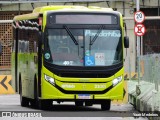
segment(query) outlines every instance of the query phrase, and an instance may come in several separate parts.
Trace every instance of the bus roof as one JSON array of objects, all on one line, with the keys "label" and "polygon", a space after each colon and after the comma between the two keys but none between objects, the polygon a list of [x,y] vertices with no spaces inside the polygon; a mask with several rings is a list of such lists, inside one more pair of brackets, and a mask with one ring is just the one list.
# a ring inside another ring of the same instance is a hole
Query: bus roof
[{"label": "bus roof", "polygon": [[71,11],[75,12],[73,11],[79,12],[83,12],[81,11],[86,12],[94,11],[98,12],[96,11],[103,12],[109,12],[114,10],[111,8],[105,8],[94,6],[84,7],[86,6],[56,6],[50,5],[52,6],[47,6],[39,7],[35,8],[32,13],[26,14],[15,16],[13,20],[15,21],[22,20],[30,19],[34,19],[38,18],[40,14],[43,14],[43,12],[50,11]]},{"label": "bus roof", "polygon": [[95,10],[98,11],[96,10],[107,11],[113,11],[113,9],[111,8],[103,8],[95,6],[91,6],[87,7],[83,6],[45,6],[43,7],[39,7],[34,9],[33,12],[33,13],[38,12],[40,13],[41,12],[55,10],[53,11],[60,10],[71,10],[76,11],[74,10],[79,11],[84,11],[82,10],[87,11],[91,11]]}]

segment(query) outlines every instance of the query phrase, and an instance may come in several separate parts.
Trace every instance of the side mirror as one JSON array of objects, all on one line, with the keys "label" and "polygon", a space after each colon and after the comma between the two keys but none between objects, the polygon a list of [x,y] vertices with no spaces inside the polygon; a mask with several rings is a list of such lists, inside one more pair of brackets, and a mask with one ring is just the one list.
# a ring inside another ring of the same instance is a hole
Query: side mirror
[{"label": "side mirror", "polygon": [[0,42],[0,55],[2,55],[2,46]]},{"label": "side mirror", "polygon": [[129,48],[129,38],[130,37],[126,36],[124,38],[124,46],[125,48]]}]

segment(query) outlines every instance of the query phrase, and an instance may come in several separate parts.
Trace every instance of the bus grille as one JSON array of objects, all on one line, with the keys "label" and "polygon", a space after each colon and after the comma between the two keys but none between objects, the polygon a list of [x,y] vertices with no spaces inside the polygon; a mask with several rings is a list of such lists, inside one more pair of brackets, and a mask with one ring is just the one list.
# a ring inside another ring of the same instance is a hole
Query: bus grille
[{"label": "bus grille", "polygon": [[86,73],[60,73],[56,75],[63,77],[68,77],[81,78],[104,78],[112,76],[112,74],[102,74],[98,73],[100,74]]}]

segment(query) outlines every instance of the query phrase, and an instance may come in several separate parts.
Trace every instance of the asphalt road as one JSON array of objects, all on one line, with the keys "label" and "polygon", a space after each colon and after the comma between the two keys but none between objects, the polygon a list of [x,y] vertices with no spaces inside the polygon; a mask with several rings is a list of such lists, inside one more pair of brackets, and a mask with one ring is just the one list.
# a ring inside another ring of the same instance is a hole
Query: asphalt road
[{"label": "asphalt road", "polygon": [[[0,120],[2,119],[6,120],[9,119],[22,120],[22,116],[24,120],[26,119],[33,120],[39,119],[44,120],[44,119],[51,120],[54,116],[54,120],[70,120],[74,119],[79,120],[104,120],[108,119],[113,120],[135,120],[133,119],[142,120],[148,120],[147,118],[141,117],[136,117],[135,119],[134,114],[139,114],[139,112],[135,110],[133,106],[129,104],[112,104],[111,107],[110,111],[101,111],[100,105],[94,105],[91,107],[78,107],[73,104],[75,103],[65,102],[61,104],[53,103],[53,107],[51,109],[43,111],[42,110],[34,109],[30,107],[21,107],[20,105],[20,101],[18,93],[13,95],[0,95],[0,116],[4,116],[2,117],[0,117]],[[12,117],[13,118],[5,116],[7,111]]]}]

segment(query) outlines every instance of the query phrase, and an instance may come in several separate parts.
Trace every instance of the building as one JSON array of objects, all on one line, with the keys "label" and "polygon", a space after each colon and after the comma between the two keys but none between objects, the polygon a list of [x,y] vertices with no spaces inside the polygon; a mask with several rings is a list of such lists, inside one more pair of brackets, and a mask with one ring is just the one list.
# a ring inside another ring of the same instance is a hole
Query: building
[{"label": "building", "polygon": [[[109,7],[114,8],[114,10],[120,11],[124,16],[125,17],[133,17],[136,10],[136,0],[44,0],[46,1],[40,0],[0,0],[0,21],[3,20],[12,20],[15,15],[27,13],[31,12],[35,7],[45,6],[48,5],[75,5],[92,6]],[[159,31],[160,24],[159,20],[145,20],[144,24],[145,24],[147,31],[146,29],[146,34],[142,37],[141,38],[141,54],[143,55],[153,53],[160,53],[160,39],[159,41],[160,36]],[[0,57],[0,71],[6,70],[10,70],[12,43],[13,42],[12,37],[12,28],[11,23],[0,23],[0,40],[2,44],[3,52],[3,53]],[[136,37],[134,33],[134,27],[135,23],[133,19],[131,20],[125,20],[125,22],[127,27],[127,31],[126,33],[130,40],[130,48],[126,50],[125,55],[126,55],[125,60],[125,71],[127,72],[131,71],[132,72],[136,72],[137,68],[136,69],[137,64],[136,59],[137,54],[136,49]],[[140,10],[144,12],[146,16],[159,16],[160,14],[160,0],[140,0]]]}]

